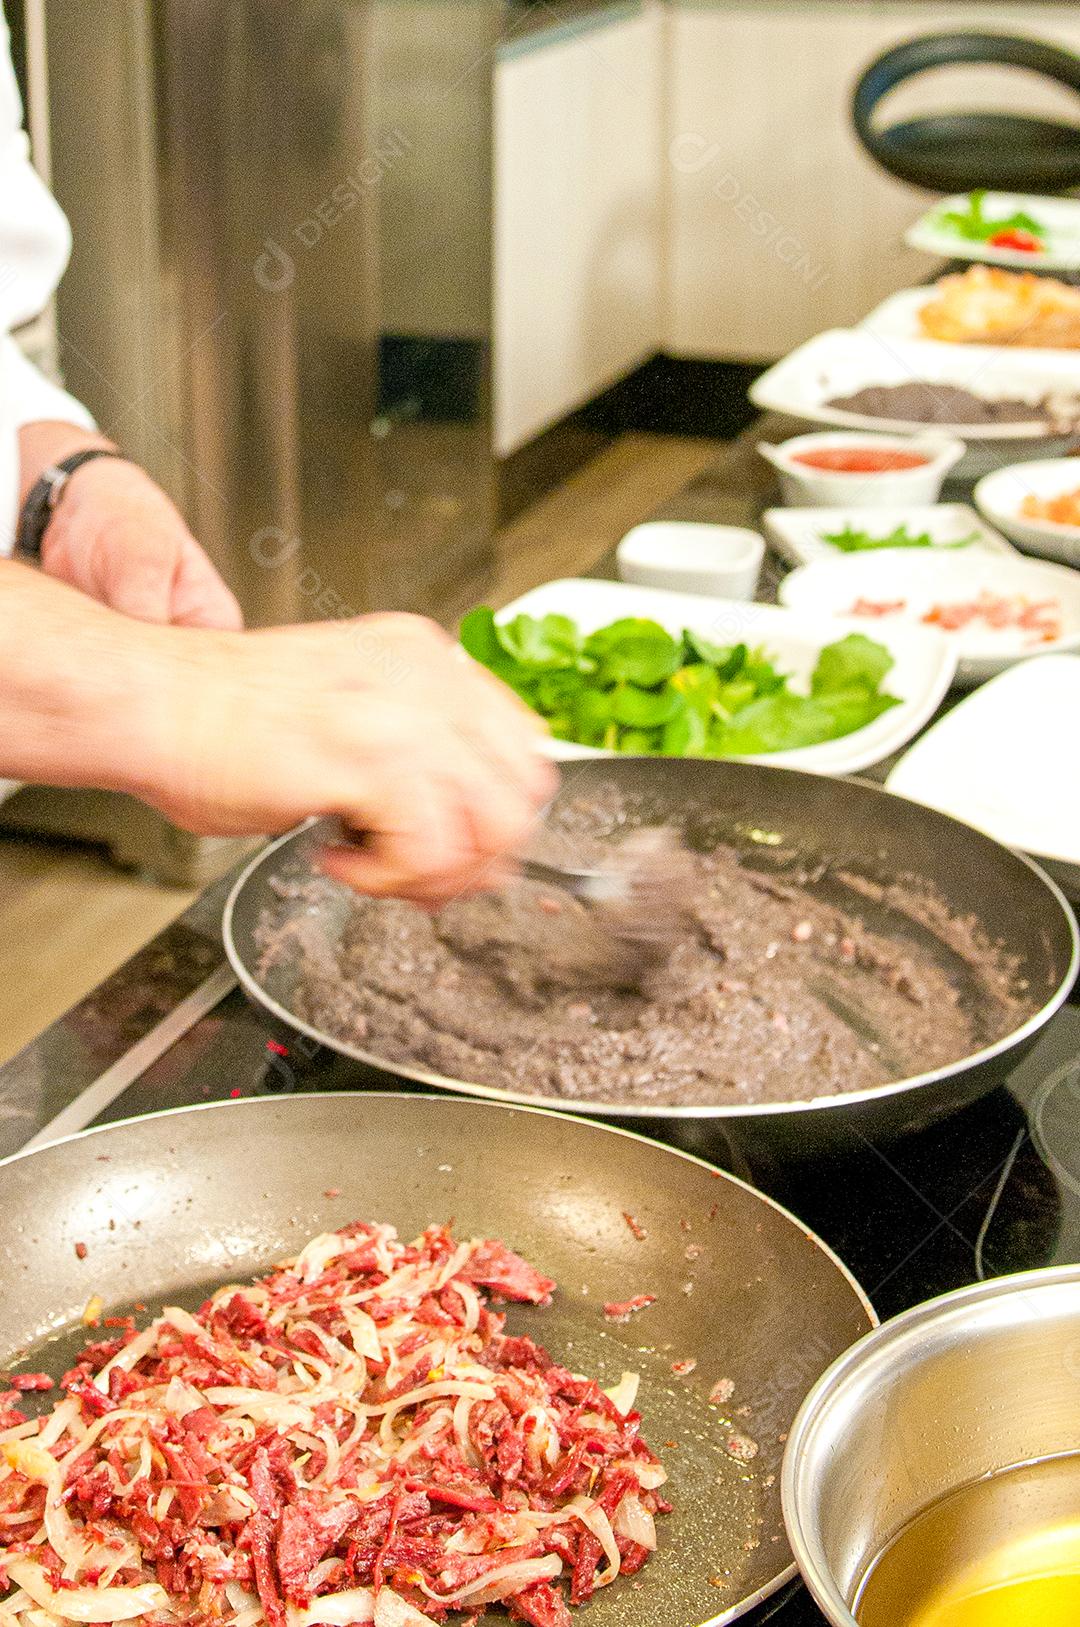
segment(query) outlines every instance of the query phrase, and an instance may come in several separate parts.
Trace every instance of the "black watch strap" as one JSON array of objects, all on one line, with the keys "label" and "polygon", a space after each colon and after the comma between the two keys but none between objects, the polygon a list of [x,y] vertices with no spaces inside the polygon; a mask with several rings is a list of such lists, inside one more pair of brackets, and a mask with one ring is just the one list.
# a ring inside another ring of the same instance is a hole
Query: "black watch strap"
[{"label": "black watch strap", "polygon": [[98,458],[123,458],[124,454],[116,449],[100,448],[84,449],[46,467],[29,492],[20,513],[15,536],[15,553],[25,558],[35,560],[40,558],[43,538],[50,519],[72,474],[84,464]]}]

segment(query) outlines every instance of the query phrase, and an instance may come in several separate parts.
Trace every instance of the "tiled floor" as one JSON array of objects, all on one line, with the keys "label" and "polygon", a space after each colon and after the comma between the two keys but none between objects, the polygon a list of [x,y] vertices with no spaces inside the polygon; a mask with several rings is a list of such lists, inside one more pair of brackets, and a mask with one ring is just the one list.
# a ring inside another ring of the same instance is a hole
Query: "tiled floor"
[{"label": "tiled floor", "polygon": [[[5,1059],[117,966],[186,906],[191,894],[157,885],[114,869],[100,851],[84,846],[0,833],[0,1060]],[[717,456],[717,443],[629,434],[541,503],[521,515],[499,538],[497,572],[485,595],[501,604],[541,581],[586,570],[607,553],[631,525],[646,517]]]}]

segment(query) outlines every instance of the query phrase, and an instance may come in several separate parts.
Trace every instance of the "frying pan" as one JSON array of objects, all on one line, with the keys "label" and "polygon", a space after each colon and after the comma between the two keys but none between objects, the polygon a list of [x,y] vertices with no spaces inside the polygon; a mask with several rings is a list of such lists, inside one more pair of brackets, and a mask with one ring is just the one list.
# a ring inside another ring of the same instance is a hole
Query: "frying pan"
[{"label": "frying pan", "polygon": [[[369,1092],[260,1099],[175,1111],[111,1126],[8,1160],[0,1169],[0,1370],[24,1355],[29,1365],[61,1373],[85,1335],[79,1314],[95,1292],[112,1312],[141,1299],[154,1311],[170,1301],[192,1308],[214,1287],[259,1273],[316,1234],[359,1218],[391,1221],[406,1238],[453,1215],[458,1236],[499,1236],[559,1281],[551,1308],[510,1307],[510,1329],[531,1334],[574,1369],[613,1384],[624,1369],[639,1371],[646,1435],[668,1467],[676,1512],[661,1521],[660,1551],[634,1582],[602,1590],[588,1609],[589,1627],[687,1627],[732,1621],[781,1587],[794,1574],[782,1526],[777,1473],[785,1434],[805,1392],[832,1360],[876,1321],[859,1287],[824,1245],[771,1200],[697,1160],[625,1132],[577,1119],[473,1100]],[[602,1304],[641,1293],[659,1296],[625,1327],[606,1322]],[[738,1462],[724,1447],[734,1432],[758,1444],[753,1461]],[[732,1399],[720,1409],[706,1399],[720,1377],[733,1381]],[[698,1364],[690,1376],[674,1377],[670,1365],[693,1356]]]},{"label": "frying pan", "polygon": [[[722,1162],[735,1153],[755,1168],[759,1159],[815,1155],[916,1130],[966,1105],[998,1084],[1067,996],[1079,964],[1076,921],[1061,891],[1032,862],[951,817],[894,795],[874,785],[759,765],[684,759],[629,758],[562,764],[559,798],[602,798],[614,785],[630,811],[630,823],[681,825],[696,841],[730,841],[754,865],[778,875],[809,866],[839,867],[884,884],[913,877],[941,899],[954,919],[974,918],[990,941],[1006,946],[1026,987],[1024,1017],[1013,1032],[952,1065],[873,1088],[806,1101],[664,1107],[572,1101],[503,1090],[381,1058],[297,1017],[294,1004],[297,964],[287,958],[263,981],[256,929],[265,911],[283,912],[274,878],[308,873],[320,828],[303,827],[265,848],[242,873],[227,904],[224,921],[225,948],[243,989],[283,1027],[386,1073],[443,1089],[621,1120]],[[889,907],[850,893],[843,902],[885,935],[910,932],[911,923]],[[940,939],[922,944],[955,980],[963,971]],[[348,895],[341,890],[340,917],[323,922],[332,942],[348,912]]]}]

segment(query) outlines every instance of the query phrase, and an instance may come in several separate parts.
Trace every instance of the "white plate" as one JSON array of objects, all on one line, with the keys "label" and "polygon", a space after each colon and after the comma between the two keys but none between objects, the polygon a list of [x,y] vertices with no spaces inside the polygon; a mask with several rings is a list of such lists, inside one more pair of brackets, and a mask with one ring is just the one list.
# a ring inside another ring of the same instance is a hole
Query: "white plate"
[{"label": "white plate", "polygon": [[1080,201],[1026,194],[986,193],[983,213],[989,218],[1003,218],[1023,210],[1046,227],[1046,250],[1036,253],[991,247],[968,239],[937,224],[937,219],[943,212],[963,210],[970,202],[967,194],[947,196],[925,213],[904,236],[908,245],[926,253],[948,259],[969,260],[1040,271],[1080,269]]},{"label": "white plate", "polygon": [[[840,531],[847,525],[875,536],[886,535],[902,524],[915,534],[928,533],[936,546],[947,546],[975,532],[977,539],[970,546],[1010,555],[1016,553],[1010,544],[982,521],[974,509],[964,504],[837,508],[771,508],[762,515],[763,528],[776,551],[793,564],[805,564],[818,559],[868,556],[845,556],[824,539],[824,534]],[[906,557],[920,555],[924,550],[899,549],[894,551]]]},{"label": "white plate", "polygon": [[[778,606],[714,599],[598,580],[568,579],[546,583],[519,598],[496,615],[500,623],[522,613],[539,617],[554,611],[572,617],[586,634],[624,616],[653,618],[676,636],[687,628],[722,644],[764,644],[779,666],[793,676],[795,688],[805,690],[821,649],[851,631],[867,632],[866,625],[820,616],[802,616]],[[884,687],[902,702],[870,724],[836,741],[744,759],[838,776],[858,772],[898,750],[929,720],[949,688],[955,668],[955,655],[944,636],[926,627],[897,626],[870,633],[895,657]],[[556,758],[603,757],[610,753],[565,742],[552,742],[551,751]]]},{"label": "white plate", "polygon": [[1056,651],[1080,649],[1080,574],[1062,566],[1032,561],[1015,554],[1005,557],[974,549],[953,552],[888,550],[877,554],[835,557],[804,565],[783,579],[778,591],[782,603],[806,616],[849,616],[858,598],[880,603],[905,601],[905,608],[884,617],[854,617],[870,637],[891,625],[923,626],[922,617],[936,604],[967,602],[983,591],[1035,601],[1056,599],[1063,624],[1063,636],[1052,643],[1031,644],[1031,634],[1016,628],[995,629],[978,623],[961,630],[943,632],[958,657],[956,681],[963,686],[981,682],[1018,661]]},{"label": "white plate", "polygon": [[1023,517],[1019,512],[1024,498],[1029,495],[1044,499],[1080,490],[1080,456],[1012,464],[984,477],[974,490],[975,501],[986,518],[1023,548],[1044,557],[1080,567],[1080,527]]},{"label": "white plate", "polygon": [[[953,350],[961,343],[930,338],[925,335],[919,321],[919,312],[938,295],[938,286],[930,285],[903,290],[887,298],[858,324],[859,329],[871,332],[884,341],[891,343],[897,340],[915,340],[930,344],[943,344]],[[1080,366],[1080,347],[1042,347],[990,344],[984,347],[1005,352],[1008,356],[1035,365],[1047,355],[1072,358],[1075,366]],[[970,348],[965,340],[962,348]]]},{"label": "white plate", "polygon": [[1080,712],[1080,656],[1050,655],[1011,668],[965,699],[943,717],[905,753],[888,778],[889,790],[964,820],[1010,846],[1028,852],[1041,861],[1074,898],[1080,891],[1080,756],[1070,743]]},{"label": "white plate", "polygon": [[869,416],[826,405],[831,398],[851,394],[868,384],[893,385],[917,380],[963,387],[980,396],[1038,401],[1049,394],[1080,396],[1080,370],[1073,352],[1027,352],[1018,357],[1006,347],[948,345],[928,340],[886,340],[865,329],[833,329],[813,337],[759,377],[750,388],[750,399],[759,407],[815,422],[853,429],[925,434],[929,431],[968,442],[1022,442],[1029,444],[1062,439],[1061,433],[1039,423],[977,425],[937,424]]},{"label": "white plate", "polygon": [[871,332],[884,340],[921,340],[925,342],[940,342],[927,339],[919,323],[919,311],[936,296],[937,290],[933,284],[904,290],[889,296],[857,324],[858,329]]}]

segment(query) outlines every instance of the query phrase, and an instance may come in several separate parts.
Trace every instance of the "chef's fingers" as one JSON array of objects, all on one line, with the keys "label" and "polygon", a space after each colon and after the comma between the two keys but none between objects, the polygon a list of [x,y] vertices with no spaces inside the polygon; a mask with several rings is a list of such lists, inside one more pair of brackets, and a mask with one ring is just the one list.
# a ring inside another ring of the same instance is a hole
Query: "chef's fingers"
[{"label": "chef's fingers", "polygon": [[451,773],[443,762],[434,773],[425,761],[419,771],[401,771],[366,790],[363,807],[343,810],[346,823],[365,832],[362,845],[335,846],[324,852],[319,860],[326,873],[371,896],[398,896],[436,908],[456,895],[484,886],[484,871],[494,855],[478,850]]},{"label": "chef's fingers", "polygon": [[558,782],[557,773],[542,749],[548,737],[546,725],[497,680],[492,680],[493,693],[484,693],[458,725],[466,746],[477,755],[492,776],[504,782],[538,809],[554,795]]},{"label": "chef's fingers", "polygon": [[243,628],[243,615],[239,604],[199,544],[190,536],[182,542],[179,562],[173,578],[170,598],[168,619],[175,625],[231,631],[237,631]]}]

